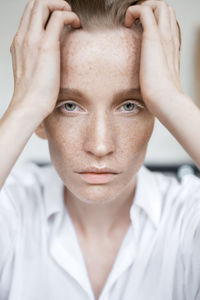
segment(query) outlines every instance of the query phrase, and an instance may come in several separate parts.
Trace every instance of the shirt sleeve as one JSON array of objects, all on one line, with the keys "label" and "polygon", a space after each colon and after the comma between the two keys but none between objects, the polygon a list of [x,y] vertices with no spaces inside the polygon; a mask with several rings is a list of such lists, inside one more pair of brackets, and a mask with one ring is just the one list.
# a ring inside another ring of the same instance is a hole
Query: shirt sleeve
[{"label": "shirt sleeve", "polygon": [[13,252],[19,226],[19,218],[16,207],[15,206],[9,193],[9,188],[5,185],[0,192],[0,279],[7,260]]}]

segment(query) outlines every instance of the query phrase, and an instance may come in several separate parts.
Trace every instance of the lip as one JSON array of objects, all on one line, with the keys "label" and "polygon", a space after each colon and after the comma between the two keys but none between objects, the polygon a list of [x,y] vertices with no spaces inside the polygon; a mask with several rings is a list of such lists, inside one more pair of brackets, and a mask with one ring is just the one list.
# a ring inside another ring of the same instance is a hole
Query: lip
[{"label": "lip", "polygon": [[103,173],[85,172],[81,173],[79,173],[79,174],[84,181],[91,184],[99,184],[111,182],[115,177],[118,174],[114,173],[108,173],[110,172]]},{"label": "lip", "polygon": [[105,167],[101,167],[101,168],[93,166],[92,166],[86,169],[82,170],[79,172],[77,173],[98,173],[96,174],[101,173],[108,173],[116,174],[120,173],[115,170],[111,168]]}]

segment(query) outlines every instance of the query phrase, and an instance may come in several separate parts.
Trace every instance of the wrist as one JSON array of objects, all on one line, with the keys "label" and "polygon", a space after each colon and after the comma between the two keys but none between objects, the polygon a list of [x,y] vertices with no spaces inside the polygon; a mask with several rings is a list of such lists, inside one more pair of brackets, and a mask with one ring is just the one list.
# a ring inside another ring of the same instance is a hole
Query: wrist
[{"label": "wrist", "polygon": [[172,127],[176,126],[176,124],[180,123],[182,127],[184,123],[183,119],[189,116],[190,114],[195,113],[199,113],[199,109],[198,108],[189,96],[182,92],[176,91],[178,92],[166,94],[165,98],[164,95],[160,101],[159,101],[151,103],[151,110],[152,114],[156,116],[163,125],[173,134]]},{"label": "wrist", "polygon": [[146,100],[147,106],[153,115],[154,113],[155,117],[160,111],[164,112],[165,111],[167,112],[174,107],[177,107],[183,100],[183,98],[188,98],[182,90],[180,89],[171,88],[166,91],[163,91],[156,93],[154,97],[148,98],[147,102]]},{"label": "wrist", "polygon": [[15,118],[20,120],[24,123],[27,122],[36,126],[37,126],[48,116],[49,112],[46,111],[39,108],[38,107],[37,102],[34,107],[31,105],[29,105],[29,101],[26,99],[23,100],[25,101],[18,100],[17,98],[13,97],[7,110],[7,114],[12,114]]},{"label": "wrist", "polygon": [[8,108],[2,118],[2,123],[7,124],[6,127],[7,129],[12,131],[12,133],[16,131],[16,135],[20,134],[21,136],[25,138],[25,139],[30,137],[35,131],[42,121],[42,120],[41,116],[33,114],[33,113],[24,107],[12,105],[10,104]]}]

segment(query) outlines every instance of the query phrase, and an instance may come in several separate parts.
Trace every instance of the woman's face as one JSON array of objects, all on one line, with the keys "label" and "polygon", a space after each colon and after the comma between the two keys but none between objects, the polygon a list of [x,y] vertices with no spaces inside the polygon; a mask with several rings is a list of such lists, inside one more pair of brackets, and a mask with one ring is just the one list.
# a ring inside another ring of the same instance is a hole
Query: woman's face
[{"label": "woman's face", "polygon": [[[139,91],[139,67],[141,34],[124,27],[110,30],[87,32],[81,29],[72,31],[65,35],[62,42],[61,59],[61,89],[56,109],[43,121],[45,135],[48,140],[51,159],[64,184],[71,193],[80,200],[91,204],[109,202],[125,192],[135,181],[135,177],[144,160],[148,143],[154,127],[154,117],[146,108]],[[112,168],[120,174],[113,176],[111,181],[104,183],[87,183],[78,173],[91,166]],[[77,89],[75,93],[72,89]]]}]

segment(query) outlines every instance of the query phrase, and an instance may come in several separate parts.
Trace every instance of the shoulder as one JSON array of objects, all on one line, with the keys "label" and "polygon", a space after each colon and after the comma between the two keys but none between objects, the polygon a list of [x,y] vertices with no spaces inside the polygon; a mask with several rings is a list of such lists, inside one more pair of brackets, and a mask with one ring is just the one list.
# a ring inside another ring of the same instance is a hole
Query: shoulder
[{"label": "shoulder", "polygon": [[146,177],[147,179],[152,181],[157,190],[162,196],[162,200],[160,201],[166,201],[174,203],[177,202],[181,203],[187,208],[192,207],[195,202],[197,206],[200,202],[200,178],[192,174],[190,174],[183,176],[182,180],[180,182],[177,177],[172,175],[166,175],[165,173],[157,172],[150,171],[149,169],[145,168],[144,172],[146,173]]},{"label": "shoulder", "polygon": [[200,178],[192,174],[185,175],[180,182],[176,177],[171,176],[167,176],[164,174],[155,172],[155,174],[152,174],[153,178],[161,196],[161,204],[162,210],[161,215],[161,219],[164,225],[171,234],[175,234],[179,239],[182,251],[185,255],[185,257],[189,257],[189,255],[194,247],[194,243],[200,245]]},{"label": "shoulder", "polygon": [[170,223],[173,228],[182,225],[182,230],[185,227],[197,226],[198,221],[200,224],[200,178],[192,174],[185,175],[180,182],[177,177],[172,175],[167,175],[164,173],[151,171],[145,167],[140,174],[143,179],[143,185],[146,190],[146,198],[148,198],[148,202],[151,202],[154,209],[159,208],[160,220],[164,225],[170,226]]},{"label": "shoulder", "polygon": [[1,209],[14,209],[21,218],[25,213],[28,214],[29,210],[33,212],[41,208],[42,203],[43,193],[45,183],[48,179],[52,171],[52,165],[39,166],[35,163],[29,162],[17,166],[13,168],[8,177],[0,193],[0,203]]},{"label": "shoulder", "polygon": [[47,164],[43,166],[37,164],[33,162],[27,162],[21,164],[14,167],[10,173],[5,183],[5,186],[9,187],[14,185],[18,185],[26,187],[30,187],[31,186],[35,183],[37,182],[38,184],[43,182],[45,178],[48,171],[52,168],[52,164]]}]

